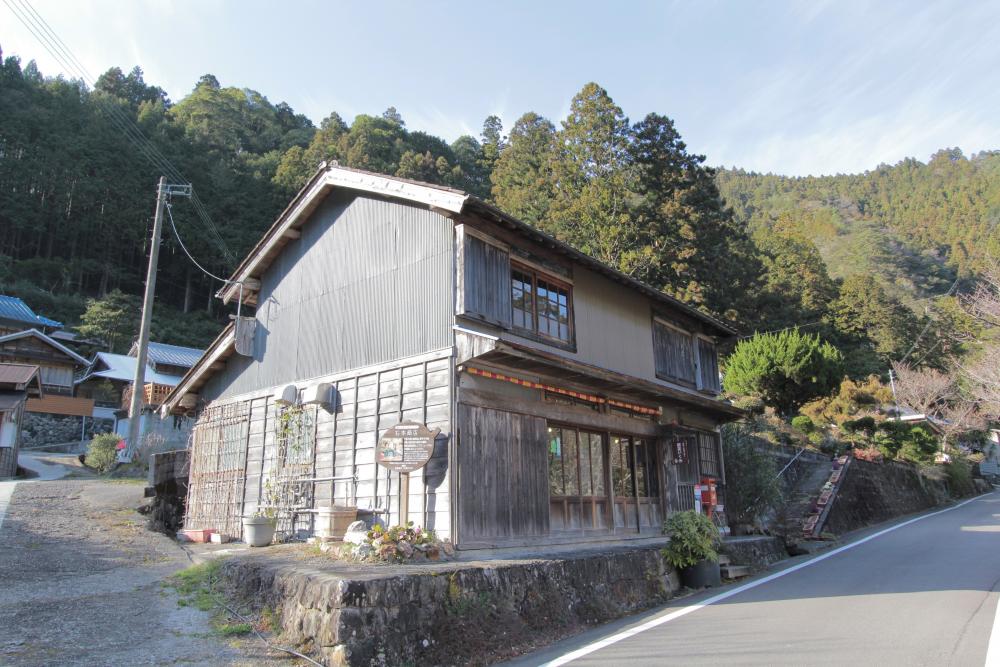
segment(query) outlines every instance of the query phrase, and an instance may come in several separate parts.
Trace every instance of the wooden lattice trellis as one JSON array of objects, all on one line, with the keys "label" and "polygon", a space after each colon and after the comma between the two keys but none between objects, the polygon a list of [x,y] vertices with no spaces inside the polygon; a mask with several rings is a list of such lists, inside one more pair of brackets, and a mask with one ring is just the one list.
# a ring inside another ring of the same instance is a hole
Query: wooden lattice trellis
[{"label": "wooden lattice trellis", "polygon": [[191,457],[188,494],[184,524],[186,528],[211,528],[229,536],[241,536],[247,444],[250,420],[250,402],[244,401],[207,408],[200,416],[193,430],[191,441]]}]

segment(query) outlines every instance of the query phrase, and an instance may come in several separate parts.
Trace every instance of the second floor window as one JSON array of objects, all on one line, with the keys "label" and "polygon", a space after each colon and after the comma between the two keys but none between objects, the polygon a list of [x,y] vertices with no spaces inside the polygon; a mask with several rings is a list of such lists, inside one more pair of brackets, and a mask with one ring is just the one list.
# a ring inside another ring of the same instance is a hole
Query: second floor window
[{"label": "second floor window", "polygon": [[568,343],[572,341],[572,306],[571,287],[525,266],[512,264],[511,278],[512,323],[514,328],[524,330],[545,337]]}]

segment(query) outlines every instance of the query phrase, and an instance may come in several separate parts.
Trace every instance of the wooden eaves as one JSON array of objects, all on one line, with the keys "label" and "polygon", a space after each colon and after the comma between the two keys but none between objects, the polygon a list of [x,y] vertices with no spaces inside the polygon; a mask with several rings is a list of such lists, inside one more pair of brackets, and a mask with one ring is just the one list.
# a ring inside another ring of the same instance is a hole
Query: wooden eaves
[{"label": "wooden eaves", "polygon": [[178,383],[166,396],[160,408],[161,417],[165,417],[171,414],[183,414],[188,411],[179,407],[180,400],[187,394],[196,394],[200,389],[210,378],[213,373],[223,368],[225,361],[235,353],[235,323],[231,321],[207,348],[201,358],[185,374]]},{"label": "wooden eaves", "polygon": [[658,403],[664,400],[727,421],[742,419],[746,416],[746,412],[730,404],[695,391],[676,388],[573,360],[558,354],[507,341],[497,340],[492,349],[469,359],[464,364],[471,365],[481,362],[516,369],[524,373],[552,378],[564,383],[572,383],[582,388],[597,389],[613,397],[618,396]]}]

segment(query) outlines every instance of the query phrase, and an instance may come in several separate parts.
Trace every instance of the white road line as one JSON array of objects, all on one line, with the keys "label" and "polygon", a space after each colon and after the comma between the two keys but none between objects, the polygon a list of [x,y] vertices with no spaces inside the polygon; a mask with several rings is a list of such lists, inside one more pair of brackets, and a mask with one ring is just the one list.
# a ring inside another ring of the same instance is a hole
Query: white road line
[{"label": "white road line", "polygon": [[[917,517],[879,531],[859,540],[827,552],[816,557],[770,575],[709,598],[700,603],[681,608],[624,631],[565,654],[539,667],[557,667],[646,631],[680,618],[696,611],[792,573],[806,568],[896,530],[931,517],[955,510],[981,498],[980,496],[939,511]],[[1000,667],[1000,632],[997,628],[999,620],[995,622],[987,660],[987,667]],[[989,655],[997,661],[991,664]]]},{"label": "white road line", "polygon": [[994,620],[987,651],[984,667],[1000,667],[1000,597],[999,595]]}]

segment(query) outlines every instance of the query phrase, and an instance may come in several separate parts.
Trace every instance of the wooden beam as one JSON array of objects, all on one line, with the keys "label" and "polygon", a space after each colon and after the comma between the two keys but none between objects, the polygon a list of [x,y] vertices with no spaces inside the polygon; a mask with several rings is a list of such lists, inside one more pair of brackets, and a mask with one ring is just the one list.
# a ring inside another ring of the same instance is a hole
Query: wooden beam
[{"label": "wooden beam", "polygon": [[632,435],[656,437],[663,434],[663,428],[656,422],[646,419],[635,419],[616,414],[600,413],[586,407],[567,405],[539,400],[533,401],[514,398],[496,393],[476,389],[460,388],[458,392],[458,401],[467,405],[541,417],[553,422],[566,423],[585,428],[613,431]]}]

